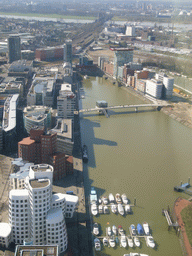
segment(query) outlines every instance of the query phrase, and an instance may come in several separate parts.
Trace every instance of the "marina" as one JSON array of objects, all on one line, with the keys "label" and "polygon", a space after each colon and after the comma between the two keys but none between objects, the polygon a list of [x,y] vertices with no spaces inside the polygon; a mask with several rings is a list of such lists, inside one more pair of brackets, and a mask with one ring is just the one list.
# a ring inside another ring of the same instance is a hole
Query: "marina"
[{"label": "marina", "polygon": [[[190,176],[190,172],[192,149],[191,139],[192,131],[186,127],[172,119],[161,111],[152,111],[140,113],[133,112],[129,115],[121,113],[119,108],[119,115],[110,115],[110,118],[100,115],[83,115],[80,119],[81,129],[82,145],[86,144],[88,148],[89,158],[88,163],[84,165],[84,177],[86,198],[88,199],[92,185],[97,192],[98,199],[107,196],[111,193],[115,196],[118,192],[121,195],[126,194],[129,200],[129,205],[136,205],[132,209],[134,214],[127,214],[123,216],[113,213],[108,203],[110,214],[99,214],[96,216],[91,216],[93,223],[97,222],[102,231],[101,236],[105,237],[105,230],[108,225],[117,227],[120,225],[128,232],[125,236],[129,237],[129,228],[132,223],[137,227],[138,223],[143,224],[144,220],[150,225],[156,245],[155,250],[147,246],[144,238],[140,238],[141,246],[134,249],[130,247],[124,248],[118,245],[115,249],[104,246],[101,241],[102,247],[101,252],[97,252],[93,249],[96,255],[100,255],[104,254],[112,256],[128,254],[134,252],[151,256],[157,256],[168,255],[181,256],[182,252],[180,244],[177,236],[173,230],[168,231],[166,218],[161,214],[163,208],[168,205],[172,206],[179,193],[172,191],[175,185],[180,184],[181,180],[187,181]],[[125,88],[112,85],[109,80],[99,77],[91,77],[83,82],[83,87],[86,95],[86,99],[80,100],[82,105],[80,109],[95,108],[95,102],[99,99],[105,99],[109,106],[115,106],[129,104],[134,105],[147,103],[127,92]],[[134,204],[135,198],[138,202]]]}]

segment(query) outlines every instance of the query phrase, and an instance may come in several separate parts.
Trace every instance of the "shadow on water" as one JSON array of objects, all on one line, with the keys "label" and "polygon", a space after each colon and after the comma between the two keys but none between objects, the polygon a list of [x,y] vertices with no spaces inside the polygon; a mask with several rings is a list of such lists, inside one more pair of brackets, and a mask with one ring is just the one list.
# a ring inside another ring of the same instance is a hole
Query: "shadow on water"
[{"label": "shadow on water", "polygon": [[[82,125],[81,129],[82,139],[82,146],[84,143],[84,139],[85,137],[87,142],[88,140],[87,148],[88,146],[88,154],[89,160],[87,164],[87,166],[89,166],[93,168],[96,167],[95,161],[94,148],[93,146],[96,145],[102,145],[113,146],[117,146],[117,143],[114,141],[97,138],[95,136],[94,132],[94,128],[98,128],[100,127],[100,123],[98,122],[92,121],[88,119],[83,118],[81,121]],[[87,134],[87,129],[90,132],[88,133]],[[85,164],[84,166],[86,166]]]}]

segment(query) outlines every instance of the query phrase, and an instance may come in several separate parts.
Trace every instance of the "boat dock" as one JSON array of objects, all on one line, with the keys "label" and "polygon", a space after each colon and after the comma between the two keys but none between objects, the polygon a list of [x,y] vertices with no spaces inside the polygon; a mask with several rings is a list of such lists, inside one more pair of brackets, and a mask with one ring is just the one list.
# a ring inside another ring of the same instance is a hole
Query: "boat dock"
[{"label": "boat dock", "polygon": [[175,186],[174,189],[176,192],[183,192],[187,194],[192,195],[192,190],[188,188],[191,188],[190,182],[190,178],[189,178],[187,183],[182,183],[182,180],[180,186]]},{"label": "boat dock", "polygon": [[168,225],[168,229],[169,231],[172,227],[176,228],[177,231],[179,227],[179,226],[177,222],[173,223],[171,217],[170,213],[169,208],[166,210],[164,210],[163,208],[162,213],[166,218]]}]

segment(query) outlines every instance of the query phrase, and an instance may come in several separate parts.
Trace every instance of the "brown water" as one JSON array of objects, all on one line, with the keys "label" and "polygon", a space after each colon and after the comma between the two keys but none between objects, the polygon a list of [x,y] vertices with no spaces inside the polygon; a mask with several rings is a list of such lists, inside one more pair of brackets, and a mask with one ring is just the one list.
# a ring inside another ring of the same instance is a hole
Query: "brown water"
[{"label": "brown water", "polygon": [[[85,176],[85,185],[86,195],[88,196],[91,186],[94,186],[99,196],[119,193],[121,194],[126,193],[132,204],[136,198],[137,206],[133,207],[133,214],[124,217],[111,213],[108,215],[100,215],[94,218],[94,222],[98,222],[101,226],[102,234],[104,236],[107,225],[122,225],[128,235],[129,227],[132,223],[136,225],[145,221],[149,223],[156,245],[155,249],[148,248],[143,237],[140,249],[123,249],[118,245],[115,249],[103,247],[101,252],[96,255],[121,255],[131,252],[138,252],[147,254],[150,256],[178,256],[182,255],[179,239],[176,235],[174,230],[168,232],[168,226],[165,218],[161,213],[163,208],[167,208],[168,204],[172,210],[173,202],[180,194],[173,191],[173,187],[180,184],[181,180],[186,183],[191,174],[192,158],[192,130],[175,121],[163,113],[157,111],[121,113],[115,114],[111,111],[110,118],[93,114],[84,114],[81,119],[81,130],[82,142],[88,146],[89,160],[88,164],[84,164]],[[113,85],[109,81],[102,78],[91,78],[84,81],[85,99],[82,100],[82,107],[85,108],[95,107],[96,100],[106,100],[108,105],[131,104],[136,104],[143,103],[143,101],[131,94],[126,90]]]}]

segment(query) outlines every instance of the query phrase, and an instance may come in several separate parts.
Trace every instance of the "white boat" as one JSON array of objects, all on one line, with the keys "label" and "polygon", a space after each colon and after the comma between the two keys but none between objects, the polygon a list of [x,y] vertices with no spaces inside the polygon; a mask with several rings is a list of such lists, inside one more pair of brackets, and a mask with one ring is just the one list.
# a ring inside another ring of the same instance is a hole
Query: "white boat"
[{"label": "white boat", "polygon": [[123,226],[118,226],[118,231],[119,235],[125,235],[125,233],[122,227]]},{"label": "white boat", "polygon": [[143,228],[146,235],[150,235],[150,230],[149,226],[147,222],[143,222]]},{"label": "white boat", "polygon": [[95,191],[94,187],[91,187],[90,199],[90,203],[92,204],[96,204],[97,202],[97,198],[96,189]]},{"label": "white boat", "polygon": [[110,193],[109,196],[109,201],[110,203],[114,203],[115,199],[112,193]]},{"label": "white boat", "polygon": [[88,79],[89,77],[90,76],[86,75],[85,74],[84,79]]},{"label": "white boat", "polygon": [[134,238],[134,242],[136,247],[140,247],[140,242],[138,237],[136,235]]},{"label": "white boat", "polygon": [[112,230],[110,226],[108,227],[107,228],[107,235],[110,236],[112,235]]},{"label": "white boat", "polygon": [[118,210],[119,214],[124,215],[124,209],[122,205],[123,204],[118,204]]},{"label": "white boat", "polygon": [[96,204],[92,204],[91,207],[91,212],[95,217],[98,213],[97,205]]},{"label": "white boat", "polygon": [[152,248],[156,247],[155,246],[155,243],[153,237],[151,236],[147,236],[146,238],[146,242],[147,246],[151,247]]},{"label": "white boat", "polygon": [[120,194],[117,193],[115,197],[116,203],[119,203],[117,204],[121,203],[122,203],[122,202]]},{"label": "white boat", "polygon": [[101,215],[103,212],[103,206],[101,205],[98,206],[99,212]]},{"label": "white boat", "polygon": [[103,244],[104,246],[108,246],[108,241],[107,237],[104,237],[103,240]]},{"label": "white boat", "polygon": [[83,99],[86,97],[83,95],[82,94],[80,98]]},{"label": "white boat", "polygon": [[101,204],[102,203],[102,199],[100,198],[99,197],[98,203]]},{"label": "white boat", "polygon": [[103,204],[107,205],[108,204],[108,200],[106,196],[103,196],[102,198]]},{"label": "white boat", "polygon": [[132,240],[131,236],[128,236],[127,238],[128,242],[128,246],[131,248],[135,247],[134,246],[133,240]]},{"label": "white boat", "polygon": [[103,208],[104,212],[104,214],[108,214],[109,213],[109,209],[108,206],[105,205]]},{"label": "white boat", "polygon": [[97,251],[101,251],[101,243],[99,239],[97,238],[94,239],[95,249]]},{"label": "white boat", "polygon": [[128,198],[127,198],[126,194],[123,194],[121,197],[124,204],[128,204],[129,202]]},{"label": "white boat", "polygon": [[130,252],[130,254],[124,254],[124,256],[148,256],[150,255],[139,253],[137,253],[133,252],[135,253]]},{"label": "white boat", "polygon": [[115,246],[115,242],[114,238],[110,238],[109,240],[109,244],[113,249]]},{"label": "white boat", "polygon": [[116,226],[114,224],[112,227],[112,231],[114,235],[118,235],[117,234],[118,231]]},{"label": "white boat", "polygon": [[120,239],[120,243],[122,247],[126,248],[127,247],[127,243],[126,236],[124,235],[122,235]]},{"label": "white boat", "polygon": [[117,206],[114,204],[111,205],[111,210],[113,213],[117,213],[118,209],[117,211]]},{"label": "white boat", "polygon": [[126,204],[125,206],[125,210],[126,214],[131,213],[131,208],[129,204]]},{"label": "white boat", "polygon": [[93,226],[93,234],[97,236],[98,234],[99,236],[99,228],[98,223],[94,223]]},{"label": "white boat", "polygon": [[132,236],[136,236],[136,229],[134,224],[131,224],[130,229],[130,233],[131,231]]}]

